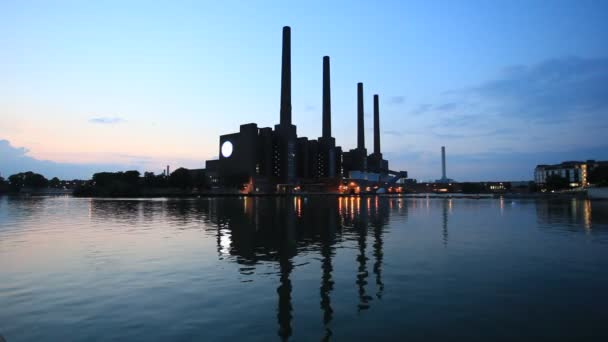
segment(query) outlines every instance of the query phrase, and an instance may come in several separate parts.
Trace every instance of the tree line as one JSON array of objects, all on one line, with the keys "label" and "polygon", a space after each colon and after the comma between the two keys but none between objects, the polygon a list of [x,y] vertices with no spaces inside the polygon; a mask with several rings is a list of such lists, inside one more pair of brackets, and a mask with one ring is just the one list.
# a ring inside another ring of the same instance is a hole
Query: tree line
[{"label": "tree line", "polygon": [[[93,196],[132,196],[141,195],[145,189],[165,189],[170,188],[182,190],[205,190],[210,188],[209,181],[203,172],[199,170],[194,171],[184,168],[178,168],[168,176],[164,174],[156,174],[152,172],[144,172],[143,177],[139,171],[133,170],[121,172],[103,172],[95,173],[90,181],[71,181],[72,185],[76,184],[74,191],[74,195]],[[64,187],[65,182],[55,177],[49,180],[42,175],[34,172],[29,171],[11,175],[6,179],[0,176],[0,193],[19,192],[25,190],[38,190],[47,188],[60,189]],[[608,186],[608,166],[601,165],[589,171],[588,182],[597,186]],[[549,190],[563,190],[569,188],[569,182],[566,178],[559,175],[552,175],[546,180],[545,188]],[[480,185],[475,183],[463,183],[463,192],[479,192]]]},{"label": "tree line", "polygon": [[[140,195],[145,188],[176,188],[181,190],[192,189],[207,189],[208,185],[204,176],[199,172],[193,172],[184,168],[178,168],[168,176],[161,174],[156,175],[152,172],[145,172],[142,177],[139,171],[133,170],[122,172],[103,172],[95,173],[89,181],[80,181],[76,180],[67,182],[77,195],[95,195],[118,196]],[[30,171],[10,175],[7,179],[0,176],[0,193],[16,193],[24,191],[38,191],[44,189],[63,189],[66,182],[54,177],[50,180],[41,174]]]},{"label": "tree line", "polygon": [[56,176],[49,180],[42,175],[31,171],[28,171],[10,175],[7,180],[0,176],[0,192],[18,192],[24,189],[32,189],[34,190],[46,188],[53,188],[57,189],[61,187],[61,182]]},{"label": "tree line", "polygon": [[164,174],[156,174],[152,172],[144,172],[143,177],[139,171],[133,170],[122,172],[105,172],[95,173],[90,182],[79,187],[75,190],[74,194],[82,196],[134,196],[143,195],[146,190],[155,189],[166,189],[171,188],[183,191],[188,190],[201,190],[208,189],[209,185],[204,176],[204,174],[199,171],[194,172],[185,168],[178,168],[168,176]]}]

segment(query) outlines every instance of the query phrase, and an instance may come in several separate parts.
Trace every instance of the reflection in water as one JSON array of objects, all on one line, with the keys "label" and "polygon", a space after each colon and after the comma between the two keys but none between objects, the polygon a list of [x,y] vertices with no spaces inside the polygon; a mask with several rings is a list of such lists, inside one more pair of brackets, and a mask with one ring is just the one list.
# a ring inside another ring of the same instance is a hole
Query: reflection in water
[{"label": "reflection in water", "polygon": [[[149,339],[172,340],[223,340],[260,339],[342,340],[426,336],[439,340],[456,336],[488,340],[515,339],[524,333],[532,336],[552,333],[546,340],[573,339],[600,331],[605,303],[602,290],[607,287],[608,203],[576,199],[542,201],[515,199],[485,200],[376,197],[331,197],[309,196],[274,198],[253,197],[186,200],[116,200],[65,198],[0,197],[0,320],[7,340],[85,340],[93,335],[105,340],[143,340],[162,323],[172,328]],[[535,312],[533,319],[525,319],[528,312]],[[249,308],[260,310],[251,316]]]},{"label": "reflection in water", "polygon": [[568,230],[577,231],[581,226],[588,232],[592,231],[594,225],[605,225],[608,221],[608,202],[604,201],[594,201],[587,199],[573,198],[569,200],[548,200],[536,202],[536,212],[538,222],[543,226],[551,228],[564,225]]},{"label": "reflection in water", "polygon": [[[229,255],[238,263],[249,266],[241,269],[243,275],[252,275],[259,261],[273,261],[278,263],[279,284],[277,288],[278,302],[277,310],[278,334],[281,339],[286,340],[293,334],[292,323],[294,308],[292,302],[293,285],[290,277],[295,269],[293,259],[299,251],[310,250],[318,251],[321,258],[320,306],[324,329],[323,340],[329,340],[332,335],[331,325],[334,315],[331,297],[334,286],[332,273],[334,269],[333,258],[336,252],[336,244],[348,241],[356,242],[358,252],[356,256],[357,272],[355,276],[359,300],[357,307],[358,312],[369,309],[372,298],[367,291],[369,273],[367,261],[368,232],[373,231],[373,272],[375,276],[376,296],[380,300],[384,292],[384,284],[382,279],[383,249],[383,237],[393,199],[376,197],[372,198],[350,197],[309,199],[304,197],[266,199],[255,197],[251,198],[190,202],[181,202],[182,209],[172,208],[168,213],[184,217],[193,211],[189,206],[195,206],[217,227],[216,236],[218,256],[222,258]],[[399,215],[403,215],[407,209],[402,202],[399,206]]]},{"label": "reflection in water", "polygon": [[586,200],[585,202],[584,200],[583,215],[583,220],[584,226],[587,230],[591,229],[591,219],[592,221],[591,212],[591,202],[590,200]]},{"label": "reflection in water", "polygon": [[288,340],[292,333],[291,323],[292,319],[292,311],[293,309],[291,301],[292,284],[290,278],[293,267],[292,259],[286,257],[280,256],[280,284],[277,291],[279,297],[277,318],[279,325],[278,335],[284,340]]},{"label": "reflection in water", "polygon": [[334,287],[334,282],[332,276],[333,267],[332,262],[332,258],[335,253],[335,249],[334,245],[337,228],[337,222],[335,214],[330,207],[327,207],[322,217],[327,217],[327,231],[321,232],[322,240],[321,250],[320,252],[322,257],[321,264],[322,273],[320,291],[320,305],[323,312],[323,323],[325,331],[322,341],[329,341],[332,335],[331,326],[331,322],[333,318],[333,310],[331,304],[331,293]]},{"label": "reflection in water", "polygon": [[356,283],[358,287],[359,298],[358,311],[369,309],[369,302],[372,298],[366,293],[367,278],[368,278],[366,249],[367,245],[367,221],[368,217],[367,212],[367,202],[364,202],[363,208],[361,208],[360,197],[357,197],[357,211],[358,217],[355,217],[353,222],[358,236],[357,240],[359,253],[357,256],[358,270]]},{"label": "reflection in water", "polygon": [[[319,293],[319,306],[323,329],[321,340],[330,340],[336,330],[331,328],[336,320],[334,308],[339,300],[340,291],[335,285],[334,271],[342,266],[336,264],[336,253],[341,247],[354,248],[355,256],[348,256],[357,273],[348,274],[348,283],[357,290],[357,313],[369,315],[374,304],[379,306],[385,293],[385,283],[383,279],[384,251],[390,220],[404,222],[408,219],[408,210],[412,213],[428,211],[433,213],[432,218],[436,228],[432,233],[436,242],[441,237],[444,248],[448,243],[448,220],[453,211],[465,210],[468,205],[488,202],[471,202],[448,199],[411,199],[384,197],[329,197],[298,196],[267,198],[253,197],[197,200],[139,201],[121,201],[120,206],[114,201],[91,200],[90,213],[92,221],[103,222],[110,219],[134,225],[158,220],[158,215],[167,216],[181,229],[204,229],[216,242],[218,259],[238,263],[241,277],[254,279],[256,270],[262,262],[275,266],[276,271],[276,312],[276,334],[283,340],[288,340],[293,334],[293,318],[298,309],[293,304],[294,291],[301,290],[292,276],[298,272],[298,266],[294,261],[295,256],[315,252],[320,258]],[[590,233],[600,223],[607,223],[608,203],[574,199],[566,201],[536,201],[530,210],[541,227],[565,227],[574,231],[584,229]],[[494,208],[497,218],[509,216],[509,211],[518,206],[516,202],[501,198]]]},{"label": "reflection in water", "polygon": [[452,204],[452,199],[444,199],[442,202],[442,219],[443,217],[442,223],[443,243],[447,248],[448,238],[448,207],[451,212]]},{"label": "reflection in water", "polygon": [[292,334],[291,324],[293,307],[291,302],[292,284],[290,279],[291,273],[294,268],[292,258],[295,254],[296,241],[295,226],[295,210],[299,210],[299,202],[296,198],[292,207],[287,201],[281,201],[280,197],[275,200],[278,210],[275,211],[277,220],[283,236],[281,246],[279,252],[280,278],[280,284],[277,290],[279,296],[278,309],[279,335],[283,340],[287,340]]},{"label": "reflection in water", "polygon": [[[387,205],[381,206],[379,204],[379,198],[375,197],[373,209],[372,223],[373,227],[374,237],[373,251],[374,259],[373,271],[376,277],[376,282],[377,288],[376,297],[381,300],[384,290],[384,284],[382,280],[382,265],[384,253],[383,252],[383,236],[384,230],[383,226],[387,224],[388,216]],[[400,206],[400,213],[402,213],[403,206]]]}]

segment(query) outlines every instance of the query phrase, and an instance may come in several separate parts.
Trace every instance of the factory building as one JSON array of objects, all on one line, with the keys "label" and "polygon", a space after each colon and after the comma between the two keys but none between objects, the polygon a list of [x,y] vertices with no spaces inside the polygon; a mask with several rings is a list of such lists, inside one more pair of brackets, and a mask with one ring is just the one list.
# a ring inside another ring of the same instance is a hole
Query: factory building
[{"label": "factory building", "polygon": [[[322,109],[322,134],[317,140],[297,136],[297,128],[292,122],[291,89],[291,28],[286,26],[282,33],[282,54],[281,77],[280,122],[272,128],[268,127],[259,127],[254,123],[240,125],[239,132],[221,135],[219,140],[219,160],[207,161],[207,174],[213,175],[215,184],[221,187],[249,187],[248,192],[277,192],[297,190],[301,186],[311,186],[315,184],[322,190],[324,185],[335,189],[341,179],[350,177],[353,172],[360,174],[375,173],[378,180],[389,175],[388,161],[384,160],[380,148],[379,107],[379,95],[374,95],[374,153],[368,156],[365,146],[364,132],[363,83],[357,83],[357,148],[344,153],[341,147],[337,145],[331,129],[331,98],[330,59],[327,55],[323,57]],[[400,172],[402,179],[407,173]]]}]

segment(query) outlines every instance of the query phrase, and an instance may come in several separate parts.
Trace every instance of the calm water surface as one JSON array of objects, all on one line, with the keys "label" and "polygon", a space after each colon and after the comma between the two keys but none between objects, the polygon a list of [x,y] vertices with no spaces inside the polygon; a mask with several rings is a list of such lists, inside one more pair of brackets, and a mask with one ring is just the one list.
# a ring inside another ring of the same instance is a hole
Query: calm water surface
[{"label": "calm water surface", "polygon": [[583,200],[536,201],[532,200],[403,199],[382,197],[344,198],[227,198],[184,200],[126,200],[59,197],[0,197],[0,333],[9,341],[91,341],[298,340],[464,340],[608,340],[608,203]]}]

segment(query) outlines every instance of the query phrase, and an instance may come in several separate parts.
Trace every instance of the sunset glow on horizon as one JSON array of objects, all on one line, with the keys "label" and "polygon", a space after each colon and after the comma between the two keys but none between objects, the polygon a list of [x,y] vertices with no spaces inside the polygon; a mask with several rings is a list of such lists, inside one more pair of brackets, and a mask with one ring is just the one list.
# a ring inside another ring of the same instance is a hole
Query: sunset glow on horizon
[{"label": "sunset glow on horizon", "polygon": [[0,7],[0,34],[5,53],[0,56],[0,175],[32,169],[53,178],[87,178],[94,172],[132,169],[160,172],[166,167],[205,168],[205,160],[218,158],[220,135],[238,131],[240,124],[255,122],[261,127],[273,127],[279,120],[281,26],[292,26],[293,120],[299,135],[314,138],[321,136],[321,61],[324,54],[332,57],[332,124],[337,144],[348,150],[356,145],[356,82],[365,82],[366,145],[371,146],[372,93],[381,95],[383,152],[397,170],[408,170],[411,177],[424,180],[440,177],[440,146],[447,146],[449,175],[456,180],[531,179],[534,165],[565,160],[607,159],[608,152],[603,134],[608,126],[608,49],[604,41],[608,33],[608,24],[602,17],[608,6],[592,2],[556,2],[549,12],[542,1],[516,4],[510,2],[418,4],[393,0],[376,4],[344,2],[295,4],[271,1],[258,5],[231,2],[227,4],[123,2],[85,3],[35,1],[3,3]]}]

